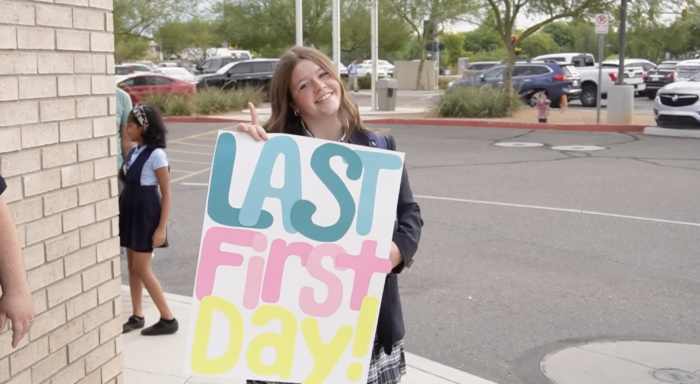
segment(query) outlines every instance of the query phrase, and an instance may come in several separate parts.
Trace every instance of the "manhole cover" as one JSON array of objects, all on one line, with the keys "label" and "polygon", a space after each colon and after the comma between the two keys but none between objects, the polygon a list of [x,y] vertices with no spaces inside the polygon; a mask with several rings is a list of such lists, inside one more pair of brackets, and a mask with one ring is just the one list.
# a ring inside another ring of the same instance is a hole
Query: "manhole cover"
[{"label": "manhole cover", "polygon": [[520,148],[539,147],[543,146],[545,145],[541,143],[531,142],[499,142],[494,144],[497,146],[504,147],[516,148]]},{"label": "manhole cover", "polygon": [[652,373],[653,377],[657,379],[667,383],[680,384],[700,384],[700,377],[693,373],[677,369],[658,369]]},{"label": "manhole cover", "polygon": [[570,145],[568,146],[558,146],[552,147],[553,150],[564,151],[594,151],[603,150],[607,149],[607,148],[599,146],[587,145]]}]

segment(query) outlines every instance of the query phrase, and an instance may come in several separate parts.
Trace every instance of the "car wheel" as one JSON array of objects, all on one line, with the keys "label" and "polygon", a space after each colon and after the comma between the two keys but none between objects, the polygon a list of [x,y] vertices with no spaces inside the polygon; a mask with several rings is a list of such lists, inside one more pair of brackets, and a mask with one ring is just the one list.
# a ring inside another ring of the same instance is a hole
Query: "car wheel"
[{"label": "car wheel", "polygon": [[649,98],[647,99],[654,100],[656,98],[657,94],[657,92],[655,91],[648,91],[647,90],[646,95]]},{"label": "car wheel", "polygon": [[592,107],[596,107],[597,103],[597,86],[592,84],[587,84],[583,86],[582,91],[581,98],[581,102],[583,106],[591,108]]},{"label": "car wheel", "polygon": [[[527,103],[530,107],[535,108],[536,108],[536,100],[538,96],[543,94],[548,100],[550,98],[549,97],[548,93],[544,90],[535,90],[529,97]],[[551,101],[550,107],[554,107],[555,105],[555,101]],[[558,103],[557,101],[557,105],[558,107]]]}]

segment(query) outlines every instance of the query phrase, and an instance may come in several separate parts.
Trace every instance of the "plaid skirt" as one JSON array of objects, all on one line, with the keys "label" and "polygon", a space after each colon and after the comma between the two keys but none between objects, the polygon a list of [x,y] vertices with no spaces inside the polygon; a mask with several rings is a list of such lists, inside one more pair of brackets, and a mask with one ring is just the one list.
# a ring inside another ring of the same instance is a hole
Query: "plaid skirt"
[{"label": "plaid skirt", "polygon": [[[375,338],[369,369],[367,384],[400,384],[402,376],[406,375],[406,366],[403,340],[397,342],[393,345],[391,355],[387,355],[379,343],[377,338]],[[285,384],[283,383],[260,381],[254,381],[248,380],[246,384]]]}]

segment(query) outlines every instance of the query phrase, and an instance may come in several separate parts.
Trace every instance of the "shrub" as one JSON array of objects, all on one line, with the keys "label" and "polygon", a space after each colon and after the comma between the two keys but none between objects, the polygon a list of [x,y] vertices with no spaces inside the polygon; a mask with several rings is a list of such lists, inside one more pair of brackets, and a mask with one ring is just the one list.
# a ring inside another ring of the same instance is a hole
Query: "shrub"
[{"label": "shrub", "polygon": [[246,108],[249,102],[253,103],[253,105],[258,106],[262,103],[265,97],[265,92],[259,87],[245,86],[237,89],[225,92],[228,100],[228,110],[241,110]]},{"label": "shrub", "polygon": [[187,98],[183,96],[176,95],[169,98],[167,105],[167,115],[174,116],[187,116],[192,115],[193,109],[192,102]]},{"label": "shrub", "polygon": [[511,97],[510,92],[502,88],[495,89],[489,86],[479,87],[456,86],[438,99],[433,107],[433,113],[440,117],[467,118],[492,118],[507,117],[508,113],[509,107],[514,111],[518,110],[523,104],[516,91]]},{"label": "shrub", "polygon": [[159,111],[160,111],[162,115],[169,115],[168,108],[168,101],[169,97],[165,95],[159,94],[153,94],[144,98],[144,104],[157,107]]},{"label": "shrub", "polygon": [[229,109],[229,95],[225,92],[219,89],[213,88],[206,88],[198,91],[198,92],[192,103],[195,112],[204,115],[210,115],[228,111]]}]

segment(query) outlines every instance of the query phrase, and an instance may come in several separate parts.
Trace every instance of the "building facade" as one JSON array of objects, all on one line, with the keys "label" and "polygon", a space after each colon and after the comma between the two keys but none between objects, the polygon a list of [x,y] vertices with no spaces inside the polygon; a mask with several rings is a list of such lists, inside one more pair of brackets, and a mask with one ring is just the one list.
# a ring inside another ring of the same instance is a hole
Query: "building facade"
[{"label": "building facade", "polygon": [[7,330],[0,334],[0,383],[17,384],[41,383],[64,384],[122,383],[121,290],[118,230],[118,192],[116,174],[116,144],[113,17],[111,0],[0,0],[0,174],[8,181],[8,189],[3,196],[8,202],[20,236],[29,285],[32,290],[36,316],[32,329],[16,350],[11,347],[12,332]]}]

